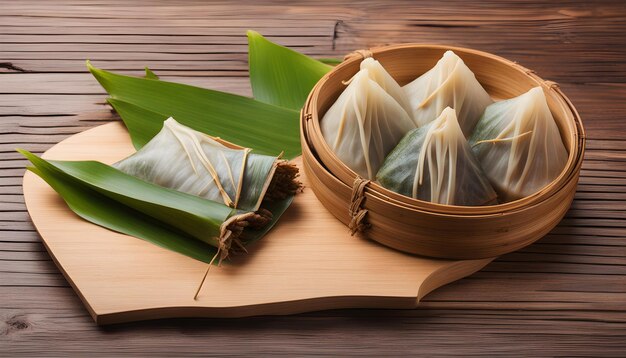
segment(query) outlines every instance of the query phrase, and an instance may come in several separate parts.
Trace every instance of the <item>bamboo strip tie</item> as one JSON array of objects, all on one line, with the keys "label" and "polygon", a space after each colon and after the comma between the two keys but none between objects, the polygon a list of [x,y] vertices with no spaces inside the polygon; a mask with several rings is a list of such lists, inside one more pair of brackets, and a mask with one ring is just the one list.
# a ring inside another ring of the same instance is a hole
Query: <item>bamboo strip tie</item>
[{"label": "bamboo strip tie", "polygon": [[356,56],[358,56],[362,57],[362,59],[373,57],[373,55],[372,51],[368,50],[356,50],[344,56],[344,61]]},{"label": "bamboo strip tie", "polygon": [[350,202],[349,211],[351,219],[348,226],[353,236],[357,231],[362,232],[369,228],[370,224],[365,221],[365,217],[368,213],[368,209],[363,209],[362,205],[365,199],[364,193],[365,187],[369,184],[370,180],[357,177],[354,182],[352,189],[351,201]]}]

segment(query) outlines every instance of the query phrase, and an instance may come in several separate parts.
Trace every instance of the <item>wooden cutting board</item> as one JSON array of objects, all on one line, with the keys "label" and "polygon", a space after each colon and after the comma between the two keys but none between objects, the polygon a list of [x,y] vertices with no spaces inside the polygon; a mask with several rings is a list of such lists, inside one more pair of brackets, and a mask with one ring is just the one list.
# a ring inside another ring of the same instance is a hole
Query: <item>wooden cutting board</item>
[{"label": "wooden cutting board", "polygon": [[[82,300],[96,322],[102,324],[171,317],[236,317],[258,315],[288,314],[335,308],[415,308],[427,293],[445,284],[471,274],[485,266],[491,259],[463,261],[434,260],[401,253],[364,239],[350,236],[348,229],[331,215],[318,201],[312,191],[305,188],[272,231],[260,241],[249,247],[249,254],[235,257],[230,264],[212,268],[197,301],[193,299],[194,293],[208,265],[162,248],[139,239],[110,231],[81,219],[69,210],[61,198],[42,180],[28,171],[23,182],[24,196],[29,213],[49,253]],[[133,153],[134,149],[122,123],[114,122],[94,128],[71,137],[54,146],[44,154],[44,158],[70,160],[97,160],[107,163],[113,163]],[[305,187],[308,179],[301,177]]]}]

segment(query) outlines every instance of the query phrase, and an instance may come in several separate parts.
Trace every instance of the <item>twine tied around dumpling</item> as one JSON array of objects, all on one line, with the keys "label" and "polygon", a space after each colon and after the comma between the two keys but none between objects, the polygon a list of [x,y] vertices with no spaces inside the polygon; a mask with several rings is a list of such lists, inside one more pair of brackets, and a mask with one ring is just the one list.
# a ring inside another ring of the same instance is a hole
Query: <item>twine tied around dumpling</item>
[{"label": "twine tied around dumpling", "polygon": [[368,213],[368,209],[363,209],[362,205],[365,199],[364,191],[367,184],[369,184],[370,180],[364,179],[357,176],[353,184],[351,197],[349,209],[349,213],[351,217],[351,220],[348,226],[352,236],[357,232],[362,232],[369,228],[370,224],[365,221],[365,217]]}]

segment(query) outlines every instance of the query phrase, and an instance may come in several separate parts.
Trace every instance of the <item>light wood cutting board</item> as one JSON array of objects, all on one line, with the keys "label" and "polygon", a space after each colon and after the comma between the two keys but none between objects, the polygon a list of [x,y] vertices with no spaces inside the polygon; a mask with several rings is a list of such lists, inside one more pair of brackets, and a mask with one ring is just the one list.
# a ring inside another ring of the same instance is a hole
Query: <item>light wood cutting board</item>
[{"label": "light wood cutting board", "polygon": [[[258,315],[288,314],[335,308],[416,308],[423,296],[442,285],[469,275],[485,266],[493,259],[462,261],[433,260],[401,253],[364,239],[350,236],[348,229],[336,219],[320,204],[310,189],[299,194],[274,229],[260,241],[249,247],[249,254],[235,257],[230,264],[212,268],[197,301],[193,299],[194,293],[207,267],[205,263],[197,261],[136,238],[113,232],[80,219],[47,184],[33,173],[27,172],[23,184],[24,196],[29,213],[49,253],[82,300],[96,322],[102,324],[171,317],[236,317]],[[113,163],[133,153],[134,149],[126,130],[119,121],[94,128],[66,139],[46,152],[44,158],[70,160],[97,160],[107,163]],[[308,179],[301,177],[305,187]]]}]

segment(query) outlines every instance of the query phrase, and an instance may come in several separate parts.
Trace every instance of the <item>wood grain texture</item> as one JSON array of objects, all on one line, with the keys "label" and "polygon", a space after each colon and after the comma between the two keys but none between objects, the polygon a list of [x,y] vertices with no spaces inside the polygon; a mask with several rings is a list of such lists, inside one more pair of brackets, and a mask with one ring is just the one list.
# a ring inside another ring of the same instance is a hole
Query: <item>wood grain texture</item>
[{"label": "wood grain texture", "polygon": [[[193,294],[207,268],[206,264],[146,242],[96,226],[76,216],[41,178],[28,171],[24,177],[23,190],[29,214],[48,252],[98,324],[108,324],[161,318],[206,317],[230,318],[263,315],[280,315],[339,308],[416,308],[420,300],[434,289],[475,272],[493,259],[459,261],[422,258],[387,249],[371,241],[351,236],[349,230],[323,207],[311,190],[311,183],[303,172],[300,177],[305,190],[297,195],[289,209],[280,221],[262,241],[250,247],[248,254],[237,256],[227,263],[211,269],[196,300]],[[113,122],[77,134],[48,149],[43,156],[47,159],[72,160],[97,160],[110,165],[136,152],[126,129],[121,122]],[[292,163],[302,168],[302,158],[298,157]]]},{"label": "wood grain texture", "polygon": [[[268,3],[249,2],[241,4],[183,1],[173,4],[162,1],[67,1],[48,2],[30,1],[0,1],[0,319],[0,355],[109,355],[244,354],[408,355],[482,355],[486,353],[543,356],[623,356],[626,349],[626,181],[626,35],[626,7],[622,1],[443,1],[344,2]],[[543,78],[556,81],[578,109],[587,130],[587,149],[577,193],[566,219],[545,238],[518,252],[503,256],[469,278],[453,283],[427,296],[420,310],[338,310],[293,316],[238,319],[186,319],[96,327],[47,254],[25,211],[20,181],[26,164],[14,150],[17,146],[40,153],[73,134],[117,118],[104,103],[104,92],[83,67],[86,57],[101,67],[139,76],[147,65],[164,78],[248,95],[245,32],[250,27],[276,41],[320,57],[339,57],[355,49],[400,42],[439,43],[474,48],[506,57],[536,71]]]}]

